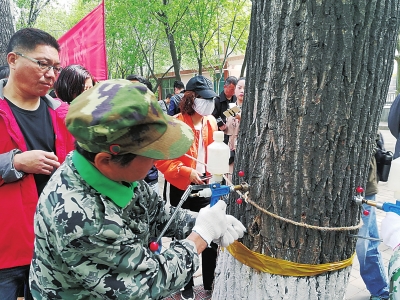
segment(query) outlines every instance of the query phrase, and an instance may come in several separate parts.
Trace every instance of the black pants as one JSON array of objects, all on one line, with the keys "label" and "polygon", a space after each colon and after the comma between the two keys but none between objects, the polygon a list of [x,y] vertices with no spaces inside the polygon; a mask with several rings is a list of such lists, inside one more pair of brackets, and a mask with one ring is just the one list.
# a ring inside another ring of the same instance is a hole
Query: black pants
[{"label": "black pants", "polygon": [[[206,290],[211,290],[214,279],[214,272],[216,267],[217,251],[218,246],[214,243],[211,243],[210,248],[206,248],[202,253],[202,276],[204,288]],[[210,203],[210,198],[198,197],[189,198],[183,203],[182,208],[197,212],[202,208],[206,206]],[[174,186],[170,184],[170,188],[169,197],[171,206],[177,206],[181,198],[185,191],[181,190]],[[185,287],[185,290],[190,288],[194,285],[193,277]],[[166,189],[167,183],[165,180],[164,189],[164,199],[166,199]]]}]

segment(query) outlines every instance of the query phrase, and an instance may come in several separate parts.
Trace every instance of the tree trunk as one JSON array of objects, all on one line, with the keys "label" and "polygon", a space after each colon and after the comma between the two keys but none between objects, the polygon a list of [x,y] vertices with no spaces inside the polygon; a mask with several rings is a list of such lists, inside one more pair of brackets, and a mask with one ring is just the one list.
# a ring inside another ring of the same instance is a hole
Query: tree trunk
[{"label": "tree trunk", "polygon": [[171,57],[173,64],[175,76],[176,80],[177,80],[181,81],[180,70],[180,61],[178,58],[178,57],[175,44],[174,35],[171,33],[166,25],[165,31],[168,39],[171,56]]},{"label": "tree trunk", "polygon": [[[358,231],[345,228],[359,224],[359,208],[353,200],[356,186],[365,186],[374,139],[378,129],[379,119],[387,94],[392,71],[399,23],[399,0],[301,1],[253,1],[247,65],[246,88],[234,171],[245,170],[244,180],[250,184],[250,199],[260,205],[261,210],[250,204],[237,205],[231,196],[228,212],[239,218],[247,228],[247,233],[241,242],[250,250],[275,258],[301,264],[316,265],[347,260],[355,251],[356,239],[348,235]],[[222,251],[219,256],[213,299],[343,299],[351,267],[312,276],[287,276],[261,273],[234,260],[228,251]],[[342,228],[341,231],[326,231],[293,224],[266,214],[263,210],[286,219],[319,227]],[[228,281],[235,293],[230,294],[225,286]],[[234,182],[240,181],[234,174]]]},{"label": "tree trunk", "polygon": [[345,293],[349,278],[350,271],[350,267],[339,271],[326,273],[320,276],[308,277],[296,277],[272,275],[268,273],[264,273],[256,272],[249,267],[240,263],[236,260],[226,251],[219,254],[216,272],[217,273],[212,299],[246,299],[259,300],[276,299],[299,300],[297,299],[312,300],[322,299],[331,300],[342,300]]},{"label": "tree trunk", "polygon": [[246,49],[242,65],[239,78],[243,77],[245,73],[247,66],[248,53],[250,48],[249,44],[248,47]]},{"label": "tree trunk", "polygon": [[205,50],[203,45],[201,44],[200,43],[198,51],[199,56],[197,60],[198,62],[198,75],[202,75],[203,73],[202,74],[203,68],[203,62],[204,52]]},{"label": "tree trunk", "polygon": [[13,22],[13,18],[11,13],[10,0],[0,0],[0,17],[1,15],[0,30],[1,34],[0,35],[0,65],[6,65],[7,63],[7,48],[9,41],[11,37],[14,33],[15,32]]}]

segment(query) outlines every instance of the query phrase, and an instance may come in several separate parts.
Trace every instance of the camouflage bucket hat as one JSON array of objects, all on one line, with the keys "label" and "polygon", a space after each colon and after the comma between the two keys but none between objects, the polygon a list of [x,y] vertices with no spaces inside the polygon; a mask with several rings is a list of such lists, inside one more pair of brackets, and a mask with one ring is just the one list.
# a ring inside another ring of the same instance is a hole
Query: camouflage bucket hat
[{"label": "camouflage bucket hat", "polygon": [[152,92],[140,83],[135,83],[122,79],[107,80],[97,84],[92,88],[79,95],[71,104],[66,119],[66,124],[68,129],[76,139],[79,146],[85,150],[94,153],[105,152],[117,155],[131,153],[155,159],[171,159],[179,157],[186,153],[193,141],[193,133],[189,126],[182,122],[163,113]]}]

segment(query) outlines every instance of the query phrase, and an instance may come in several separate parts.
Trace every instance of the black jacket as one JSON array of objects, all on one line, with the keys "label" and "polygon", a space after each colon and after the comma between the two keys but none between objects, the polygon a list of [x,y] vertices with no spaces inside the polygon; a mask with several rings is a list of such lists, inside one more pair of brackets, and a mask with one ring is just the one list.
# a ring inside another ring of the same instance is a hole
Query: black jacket
[{"label": "black jacket", "polygon": [[231,101],[228,101],[223,91],[222,93],[221,91],[220,95],[214,98],[215,107],[213,112],[212,114],[216,119],[220,117],[224,122],[225,124],[226,122],[226,116],[222,113],[225,111],[229,108],[229,103],[235,103],[237,100],[235,95],[232,96]]}]

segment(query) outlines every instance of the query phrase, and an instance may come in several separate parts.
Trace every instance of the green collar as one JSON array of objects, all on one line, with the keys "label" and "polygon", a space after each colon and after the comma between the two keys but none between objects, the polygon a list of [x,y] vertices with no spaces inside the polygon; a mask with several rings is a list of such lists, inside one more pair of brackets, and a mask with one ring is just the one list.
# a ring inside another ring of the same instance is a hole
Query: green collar
[{"label": "green collar", "polygon": [[72,157],[72,161],[81,177],[92,187],[100,193],[108,197],[117,205],[122,208],[126,206],[133,198],[133,189],[137,186],[137,182],[129,183],[129,187],[112,180],[106,177],[101,173],[87,160],[80,154],[75,150]]}]

